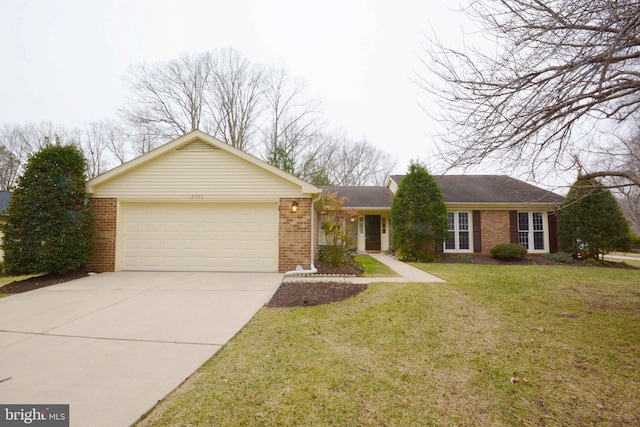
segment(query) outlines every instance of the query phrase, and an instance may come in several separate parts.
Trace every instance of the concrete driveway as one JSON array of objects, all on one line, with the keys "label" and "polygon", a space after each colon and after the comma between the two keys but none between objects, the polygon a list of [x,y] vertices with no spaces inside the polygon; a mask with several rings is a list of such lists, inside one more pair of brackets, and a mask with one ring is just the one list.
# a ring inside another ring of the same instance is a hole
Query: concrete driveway
[{"label": "concrete driveway", "polygon": [[134,422],[196,370],[238,332],[270,298],[284,277],[275,273],[240,273],[120,272],[102,274],[0,299],[0,404],[70,404],[70,426],[127,426]]}]

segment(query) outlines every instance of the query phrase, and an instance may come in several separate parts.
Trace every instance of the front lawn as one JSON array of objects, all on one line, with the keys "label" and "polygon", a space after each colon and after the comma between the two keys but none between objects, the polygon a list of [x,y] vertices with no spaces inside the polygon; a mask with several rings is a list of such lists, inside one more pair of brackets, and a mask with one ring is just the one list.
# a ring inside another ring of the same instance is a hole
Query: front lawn
[{"label": "front lawn", "polygon": [[419,267],[445,279],[448,283],[377,283],[356,297],[342,302],[312,307],[279,309],[263,308],[232,341],[147,416],[139,425],[278,425],[380,425],[393,426],[416,425],[640,425],[640,275],[636,270],[567,267],[430,264]]},{"label": "front lawn", "polygon": [[391,269],[391,268],[372,257],[368,255],[359,255],[355,256],[356,263],[357,262],[364,267],[363,277],[394,277],[398,276],[398,273]]}]

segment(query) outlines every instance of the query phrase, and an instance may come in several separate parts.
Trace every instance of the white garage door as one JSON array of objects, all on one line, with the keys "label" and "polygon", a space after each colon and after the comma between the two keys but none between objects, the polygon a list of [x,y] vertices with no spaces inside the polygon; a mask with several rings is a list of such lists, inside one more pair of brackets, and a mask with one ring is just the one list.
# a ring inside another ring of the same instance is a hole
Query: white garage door
[{"label": "white garage door", "polygon": [[276,272],[278,263],[278,206],[273,203],[219,203],[215,204],[193,203],[130,203],[122,205],[121,213],[124,225],[123,270],[188,271],[239,271]]}]

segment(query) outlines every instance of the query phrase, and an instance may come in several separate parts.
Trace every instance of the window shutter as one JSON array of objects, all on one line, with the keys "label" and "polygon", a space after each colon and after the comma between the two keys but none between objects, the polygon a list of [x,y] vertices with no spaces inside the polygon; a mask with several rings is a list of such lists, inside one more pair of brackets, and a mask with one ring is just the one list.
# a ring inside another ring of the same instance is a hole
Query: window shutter
[{"label": "window shutter", "polygon": [[481,213],[479,210],[475,210],[472,212],[473,232],[473,251],[478,253],[482,251],[481,232]]},{"label": "window shutter", "polygon": [[517,244],[518,244],[518,218],[517,211],[513,210],[509,211],[510,225],[510,243]]},{"label": "window shutter", "polygon": [[549,239],[549,245],[550,245],[549,249],[550,253],[558,252],[558,235],[557,230],[558,226],[557,221],[557,215],[553,212],[548,212]]}]

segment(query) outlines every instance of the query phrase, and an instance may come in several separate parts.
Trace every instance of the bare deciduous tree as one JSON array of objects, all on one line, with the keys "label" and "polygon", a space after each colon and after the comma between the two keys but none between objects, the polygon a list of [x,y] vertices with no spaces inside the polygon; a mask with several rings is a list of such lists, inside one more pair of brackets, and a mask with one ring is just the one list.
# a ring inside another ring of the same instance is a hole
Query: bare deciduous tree
[{"label": "bare deciduous tree", "polygon": [[9,190],[14,184],[20,165],[20,163],[13,153],[4,147],[6,146],[0,144],[0,190]]},{"label": "bare deciduous tree", "polygon": [[28,147],[20,126],[16,124],[5,124],[0,130],[0,190],[9,190],[13,185],[23,163],[26,159],[29,153],[29,147]]},{"label": "bare deciduous tree", "polygon": [[631,228],[636,234],[640,235],[640,188],[636,186],[631,187],[627,187],[621,190],[621,194],[618,199],[621,208],[625,216],[629,222]]},{"label": "bare deciduous tree", "polygon": [[637,131],[628,139],[622,139],[606,147],[602,147],[600,152],[598,158],[605,159],[604,163],[599,164],[593,168],[594,170],[623,171],[628,171],[628,174],[621,176],[615,173],[609,174],[604,178],[606,184],[614,189],[623,212],[628,220],[634,232],[640,233],[640,186],[636,185],[631,185],[627,175],[631,175],[640,176],[640,123],[638,123]]},{"label": "bare deciduous tree", "polygon": [[302,81],[293,78],[283,69],[271,69],[265,84],[265,101],[264,114],[266,118],[264,125],[260,129],[263,146],[263,158],[268,162],[280,168],[296,175],[302,175],[306,161],[305,156],[306,151],[317,151],[318,135],[324,124],[320,116],[319,107],[320,101],[309,101],[304,95],[305,86]]},{"label": "bare deciduous tree", "polygon": [[122,164],[130,159],[130,148],[128,142],[129,138],[123,126],[114,120],[104,120],[100,122],[101,131],[104,136],[107,149],[111,154],[117,164]]},{"label": "bare deciduous tree", "polygon": [[185,54],[174,60],[150,65],[143,63],[130,68],[125,79],[129,92],[128,102],[120,111],[132,130],[137,152],[146,152],[163,142],[197,129],[209,133],[242,150],[249,149],[249,141],[255,130],[255,123],[260,112],[263,93],[264,71],[232,48],[197,54]]},{"label": "bare deciduous tree", "polygon": [[128,155],[127,138],[123,128],[113,120],[103,120],[102,121],[87,123],[83,129],[74,130],[72,133],[72,139],[84,153],[87,163],[87,173],[89,178],[93,178],[110,169],[117,164],[123,164],[127,159]]},{"label": "bare deciduous tree", "polygon": [[22,166],[26,161],[29,155],[37,151],[45,146],[49,143],[54,143],[56,134],[63,139],[70,131],[61,126],[57,126],[50,122],[46,121],[40,122],[29,122],[22,124],[4,124],[0,130],[0,189],[7,190],[13,186]]},{"label": "bare deciduous tree", "polygon": [[83,152],[87,167],[87,177],[90,179],[97,176],[107,169],[105,161],[105,156],[106,146],[97,122],[86,124],[84,129],[74,129],[71,134],[71,139],[79,149]]},{"label": "bare deciduous tree", "polygon": [[265,78],[265,72],[263,68],[251,62],[236,50],[228,48],[216,51],[211,55],[212,69],[212,76],[209,86],[210,93],[208,103],[211,114],[214,120],[215,131],[214,135],[236,148],[245,151],[251,151],[251,138],[257,129],[256,125],[263,106]]},{"label": "bare deciduous tree", "polygon": [[[623,136],[630,131],[626,124],[640,112],[640,3],[634,0],[470,0],[463,11],[482,26],[483,34],[495,44],[495,53],[471,46],[458,50],[446,46],[434,36],[425,45],[424,65],[436,76],[422,75],[417,82],[438,100],[442,109],[431,114],[446,123],[451,132],[444,136],[448,147],[443,154],[451,165],[466,166],[488,159],[500,159],[512,165],[526,163],[534,171],[541,163],[550,162],[557,166],[563,165],[577,149],[584,151],[592,148],[589,142],[599,138],[579,139],[576,134],[584,131],[592,136],[597,129],[586,131],[579,126],[599,124],[598,128]],[[640,177],[625,170],[600,170],[583,174],[584,178],[618,174],[640,186]]]},{"label": "bare deciduous tree", "polygon": [[33,153],[45,147],[47,144],[55,142],[55,137],[58,136],[60,140],[66,140],[69,133],[69,130],[63,126],[56,125],[49,121],[41,121],[39,122],[28,122],[20,126],[22,137],[26,145],[29,154]]},{"label": "bare deciduous tree", "polygon": [[204,111],[208,94],[208,87],[211,71],[210,55],[206,53],[193,55],[185,54],[174,60],[151,65],[144,63],[129,67],[125,80],[129,93],[127,104],[122,108],[121,112],[128,124],[134,128],[144,128],[140,132],[162,141],[170,140],[196,129],[200,129],[204,121]]},{"label": "bare deciduous tree", "polygon": [[309,158],[309,174],[322,185],[358,186],[367,185],[384,185],[384,181],[394,168],[395,163],[388,154],[380,150],[371,144],[365,139],[358,141],[351,140],[342,133],[323,135],[318,151],[311,152],[315,158]]}]

